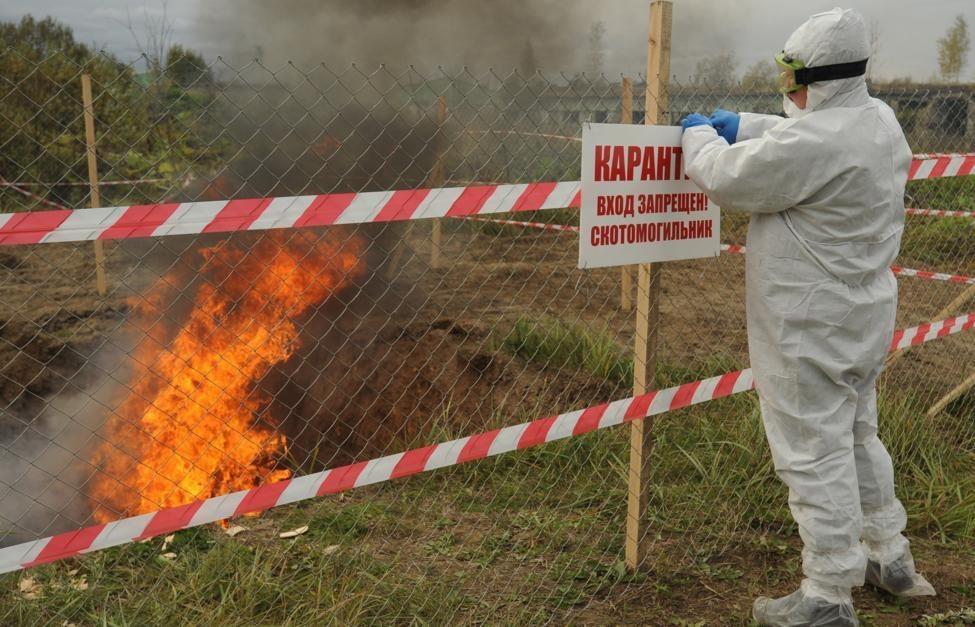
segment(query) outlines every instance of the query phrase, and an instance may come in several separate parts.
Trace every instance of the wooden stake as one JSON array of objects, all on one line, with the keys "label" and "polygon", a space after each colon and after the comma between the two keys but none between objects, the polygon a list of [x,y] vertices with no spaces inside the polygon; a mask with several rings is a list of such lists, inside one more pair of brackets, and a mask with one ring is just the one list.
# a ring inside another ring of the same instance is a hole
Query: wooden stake
[{"label": "wooden stake", "polygon": [[[90,207],[95,208],[101,206],[98,179],[93,105],[91,81],[90,75],[84,73],[81,77],[86,139],[87,157],[90,191]],[[99,296],[105,296],[107,292],[107,284],[105,268],[105,257],[103,240],[94,240],[94,250],[96,274],[96,288]]]},{"label": "wooden stake", "polygon": [[[626,566],[633,571],[645,564],[647,554],[647,514],[649,498],[649,461],[653,443],[651,434],[652,422],[648,420],[638,420],[631,423],[630,458],[625,556]],[[659,295],[662,266],[658,263],[641,265],[638,272],[636,329],[634,351],[634,394],[645,394],[655,383],[656,349],[659,332]],[[646,124],[666,122],[668,113],[668,79],[670,72],[670,57],[673,7],[672,0],[652,0],[650,7],[650,33],[648,51],[646,102]]]},{"label": "wooden stake", "polygon": [[[445,167],[444,163],[445,155],[444,127],[447,119],[447,105],[445,96],[440,96],[438,100],[436,148],[435,161],[429,179],[429,187],[435,189],[443,186],[445,179]],[[430,266],[435,269],[439,268],[442,246],[442,224],[440,219],[433,220],[431,248]]]},{"label": "wooden stake", "polygon": [[[633,124],[633,87],[632,80],[624,77],[622,81],[621,115],[619,121],[623,124]],[[624,311],[629,311],[633,309],[632,296],[633,283],[632,279],[634,266],[621,266],[621,309]]]},{"label": "wooden stake", "polygon": [[949,404],[967,392],[975,387],[975,374],[972,374],[968,379],[955,388],[932,406],[927,413],[928,418],[932,418],[942,411]]}]

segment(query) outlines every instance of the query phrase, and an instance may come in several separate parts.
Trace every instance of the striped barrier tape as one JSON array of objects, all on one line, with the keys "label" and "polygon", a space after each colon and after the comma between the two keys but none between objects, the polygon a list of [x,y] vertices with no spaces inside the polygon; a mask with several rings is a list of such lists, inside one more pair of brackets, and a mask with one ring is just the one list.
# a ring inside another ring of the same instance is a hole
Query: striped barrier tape
[{"label": "striped barrier tape", "polygon": [[[172,203],[0,214],[0,245],[9,245],[120,239],[208,233],[218,233],[452,217],[579,207],[581,200],[581,182],[558,182],[475,186],[227,200],[219,201]],[[911,179],[970,175],[975,167],[975,155],[941,155],[915,161],[911,169]]]},{"label": "striped barrier tape", "polygon": [[925,160],[943,158],[964,158],[975,157],[975,153],[949,153],[936,152],[932,153],[916,153],[912,156],[917,160]]},{"label": "striped barrier tape", "polygon": [[0,245],[8,245],[119,239],[207,233],[217,233],[379,222],[542,210],[580,206],[580,182],[569,182],[498,185],[284,197],[141,205],[71,210],[26,212],[0,215]]},{"label": "striped barrier tape", "polygon": [[906,210],[908,215],[919,216],[957,218],[962,218],[975,219],[975,211],[954,211],[914,208],[909,208]]},{"label": "striped barrier tape", "polygon": [[905,268],[898,266],[892,266],[891,269],[895,275],[913,277],[930,280],[936,280],[968,285],[975,285],[975,277],[970,277],[957,275]]},{"label": "striped barrier tape", "polygon": [[[18,184],[9,182],[2,178],[0,178],[0,186],[7,187],[24,196],[33,199],[40,203],[54,208],[60,211],[70,211],[67,207],[52,201],[46,199],[32,192]],[[15,216],[20,214],[11,214]],[[36,214],[40,212],[32,212]]]},{"label": "striped barrier tape", "polygon": [[909,180],[918,180],[970,175],[975,169],[975,154],[967,153],[965,154],[924,154],[915,156],[909,171]]},{"label": "striped barrier tape", "polygon": [[[950,282],[969,285],[975,285],[975,277],[971,277],[892,266],[891,270],[895,275]],[[552,231],[564,233],[579,233],[579,227],[571,225],[565,225],[481,218],[468,218],[466,219],[480,222]],[[747,249],[742,245],[721,244],[721,251],[733,254],[745,254]]]},{"label": "striped barrier tape", "polygon": [[[454,440],[236,492],[61,534],[0,549],[0,574],[76,556],[234,517],[465,463],[572,437],[740,393],[754,388],[752,370],[746,369],[633,397]],[[975,328],[975,312],[967,315],[896,331],[891,346],[892,352]]]},{"label": "striped barrier tape", "polygon": [[468,217],[467,220],[484,223],[495,224],[506,226],[511,226],[558,232],[580,233],[580,227],[572,225],[565,225],[545,223],[520,221],[472,217]]},{"label": "striped barrier tape", "polygon": [[890,352],[896,352],[906,348],[919,345],[975,328],[975,313],[967,314],[896,331],[891,344]]},{"label": "striped barrier tape", "polygon": [[[935,280],[968,285],[975,285],[975,277],[971,277],[930,271],[907,268],[899,266],[892,266],[891,270],[895,275],[900,276],[913,277],[930,280]],[[746,247],[741,245],[730,245],[724,244],[720,246],[722,251],[734,254],[745,254],[747,251]]]},{"label": "striped barrier tape", "polygon": [[582,138],[577,136],[571,136],[545,133],[516,131],[512,130],[493,131],[487,130],[467,130],[465,133],[475,135],[511,135],[533,137],[537,137],[547,139],[555,139],[582,143]]},{"label": "striped barrier tape", "polygon": [[[15,182],[1,181],[0,187],[20,187],[24,188],[31,187],[90,187],[91,183],[82,181],[44,182]],[[98,181],[97,186],[118,186],[135,185],[151,183],[160,183],[175,182],[171,179],[161,178],[143,178],[143,179]]]}]

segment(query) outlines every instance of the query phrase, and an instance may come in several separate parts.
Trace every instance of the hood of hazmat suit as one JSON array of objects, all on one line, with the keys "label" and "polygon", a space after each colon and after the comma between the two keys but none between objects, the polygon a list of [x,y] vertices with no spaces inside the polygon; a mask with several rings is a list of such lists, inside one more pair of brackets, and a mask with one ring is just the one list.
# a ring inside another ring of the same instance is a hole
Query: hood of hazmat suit
[{"label": "hood of hazmat suit", "polygon": [[[686,129],[682,138],[688,174],[722,209],[751,213],[746,264],[746,303],[750,354],[775,469],[790,489],[790,506],[804,541],[803,564],[806,577],[821,586],[846,588],[863,584],[867,560],[860,539],[875,547],[902,546],[906,513],[894,494],[892,461],[877,435],[876,383],[894,332],[898,285],[889,267],[898,255],[905,214],[904,195],[912,154],[893,112],[886,104],[869,96],[863,75],[810,84],[807,108],[794,118],[742,113],[737,142],[731,146],[708,125]],[[869,48],[865,21],[855,11],[836,9],[810,17],[787,41],[784,52],[811,67],[866,60]]]},{"label": "hood of hazmat suit", "polygon": [[[854,11],[836,9],[828,12],[817,14],[799,27],[788,39],[782,52],[789,57],[800,60],[806,68],[820,68],[868,60],[870,47],[866,27],[861,16]],[[837,103],[830,102],[835,98],[844,99],[866,96],[866,85],[862,75],[843,79],[811,83],[808,87],[807,106],[800,110],[787,96],[783,97],[784,110],[789,118],[800,117],[814,111],[832,106]]]}]

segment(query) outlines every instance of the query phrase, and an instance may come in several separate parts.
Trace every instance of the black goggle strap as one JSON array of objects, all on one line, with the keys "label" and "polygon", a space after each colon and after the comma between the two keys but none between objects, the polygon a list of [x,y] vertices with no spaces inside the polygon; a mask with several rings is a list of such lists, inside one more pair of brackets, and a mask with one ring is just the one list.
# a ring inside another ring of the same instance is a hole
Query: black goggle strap
[{"label": "black goggle strap", "polygon": [[795,82],[800,85],[808,85],[814,83],[855,77],[865,75],[868,59],[859,61],[806,68],[794,70]]}]

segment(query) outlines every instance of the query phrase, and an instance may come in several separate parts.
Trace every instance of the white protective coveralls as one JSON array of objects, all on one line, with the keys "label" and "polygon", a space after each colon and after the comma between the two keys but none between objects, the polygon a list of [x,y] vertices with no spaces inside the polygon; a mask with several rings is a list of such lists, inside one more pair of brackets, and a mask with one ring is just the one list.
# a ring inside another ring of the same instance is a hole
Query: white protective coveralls
[{"label": "white protective coveralls", "polygon": [[[749,348],[766,431],[776,471],[790,489],[789,504],[804,543],[803,568],[809,584],[847,588],[863,584],[868,553],[873,561],[909,557],[907,541],[901,534],[906,525],[906,511],[895,496],[892,460],[877,435],[876,381],[893,337],[898,288],[890,267],[898,254],[905,215],[903,199],[912,153],[889,106],[869,96],[864,76],[810,84],[807,107],[801,111],[787,99],[789,118],[741,113],[737,142],[731,146],[708,125],[687,128],[683,140],[688,175],[722,208],[751,213],[747,242],[746,296]],[[864,20],[856,12],[837,9],[811,17],[789,38],[784,52],[812,67],[858,61],[870,56]]]}]

